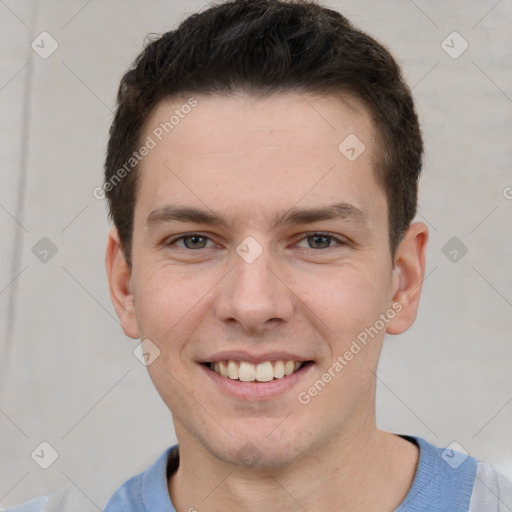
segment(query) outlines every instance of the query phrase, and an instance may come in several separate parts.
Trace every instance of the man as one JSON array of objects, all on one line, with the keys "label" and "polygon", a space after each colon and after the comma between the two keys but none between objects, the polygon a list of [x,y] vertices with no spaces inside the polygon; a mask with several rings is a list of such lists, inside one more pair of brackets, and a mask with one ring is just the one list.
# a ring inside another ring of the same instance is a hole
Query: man
[{"label": "man", "polygon": [[[127,336],[139,339],[152,381],[172,413],[179,446],[168,448],[150,469],[126,482],[111,498],[104,511],[345,511],[502,511],[512,509],[512,486],[499,473],[468,456],[434,447],[421,438],[379,431],[375,421],[376,370],[385,333],[400,334],[415,321],[424,273],[428,231],[424,223],[414,222],[423,148],[412,97],[391,54],[376,41],[354,28],[342,15],[313,3],[272,0],[241,0],[219,4],[185,20],[179,28],[150,43],[122,80],[107,152],[104,188],[114,223],[108,242],[106,263],[112,301]],[[36,500],[15,510],[77,510],[70,494]]]}]

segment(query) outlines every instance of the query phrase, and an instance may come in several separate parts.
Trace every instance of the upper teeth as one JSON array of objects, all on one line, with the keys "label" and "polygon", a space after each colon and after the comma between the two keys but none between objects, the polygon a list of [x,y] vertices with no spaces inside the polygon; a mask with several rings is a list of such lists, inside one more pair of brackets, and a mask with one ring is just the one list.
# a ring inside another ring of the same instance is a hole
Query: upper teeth
[{"label": "upper teeth", "polygon": [[291,374],[299,369],[303,363],[289,360],[266,361],[255,365],[249,362],[243,361],[228,360],[210,363],[210,368],[220,375],[231,379],[249,382],[254,381],[263,382],[267,382],[276,378],[278,379]]}]

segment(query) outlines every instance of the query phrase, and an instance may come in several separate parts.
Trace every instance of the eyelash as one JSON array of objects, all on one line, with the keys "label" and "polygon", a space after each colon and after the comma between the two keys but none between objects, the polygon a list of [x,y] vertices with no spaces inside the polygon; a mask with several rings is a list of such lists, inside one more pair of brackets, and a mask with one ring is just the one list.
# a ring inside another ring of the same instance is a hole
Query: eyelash
[{"label": "eyelash", "polygon": [[[190,238],[195,236],[203,238],[212,241],[210,237],[201,233],[195,232],[191,232],[179,236],[173,239],[166,241],[164,245],[167,247],[170,247],[176,244],[177,242],[186,238]],[[303,240],[317,236],[328,238],[336,242],[337,242],[338,246],[342,246],[348,243],[328,233],[320,232],[312,232],[304,235],[297,243]],[[207,248],[194,249],[190,249],[186,247],[180,247],[180,248],[190,252],[194,251],[198,251],[201,249],[205,249]],[[316,249],[309,247],[307,248],[316,251],[324,250],[333,248],[333,246],[330,246],[323,249]]]}]

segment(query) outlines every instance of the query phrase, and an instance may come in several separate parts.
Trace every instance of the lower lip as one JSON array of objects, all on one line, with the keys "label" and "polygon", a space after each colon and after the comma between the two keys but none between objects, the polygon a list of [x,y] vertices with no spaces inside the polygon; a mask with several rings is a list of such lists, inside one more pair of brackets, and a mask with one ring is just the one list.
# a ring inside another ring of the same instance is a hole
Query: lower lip
[{"label": "lower lip", "polygon": [[226,394],[238,398],[246,400],[264,400],[278,397],[288,391],[308,377],[313,368],[314,364],[310,362],[297,371],[290,375],[267,382],[245,382],[224,377],[209,369],[204,364],[199,365],[208,378]]}]

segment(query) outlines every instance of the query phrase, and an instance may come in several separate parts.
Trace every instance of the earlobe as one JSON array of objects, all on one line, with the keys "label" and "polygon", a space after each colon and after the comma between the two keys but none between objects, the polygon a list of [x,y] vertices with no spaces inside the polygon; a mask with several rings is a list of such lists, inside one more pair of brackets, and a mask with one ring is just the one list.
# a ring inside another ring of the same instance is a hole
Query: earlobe
[{"label": "earlobe", "polygon": [[105,261],[111,299],[116,312],[124,332],[128,336],[135,339],[139,338],[134,306],[134,300],[131,281],[132,274],[130,266],[125,259],[120,241],[119,235],[116,228],[112,228],[109,234],[106,252]]},{"label": "earlobe", "polygon": [[417,222],[410,225],[396,252],[393,273],[393,293],[392,302],[400,305],[399,313],[388,323],[386,332],[390,334],[399,334],[407,330],[414,322],[416,318],[425,271],[426,252],[428,240],[428,228],[423,222]]}]

